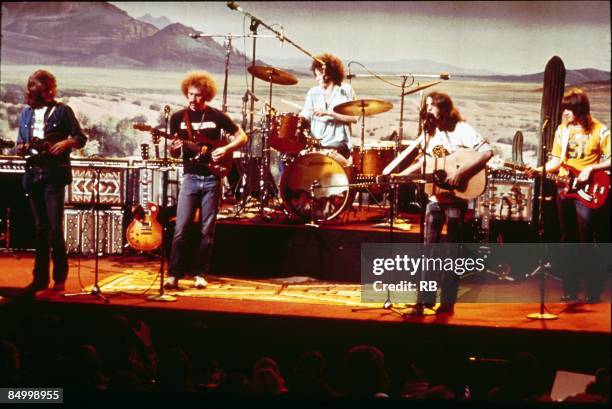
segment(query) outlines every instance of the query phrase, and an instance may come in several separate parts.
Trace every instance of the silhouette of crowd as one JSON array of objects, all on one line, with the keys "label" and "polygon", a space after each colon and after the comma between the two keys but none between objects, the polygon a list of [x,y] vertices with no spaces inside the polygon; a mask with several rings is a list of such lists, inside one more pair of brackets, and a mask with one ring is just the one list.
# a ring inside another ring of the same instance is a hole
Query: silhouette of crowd
[{"label": "silhouette of crowd", "polygon": [[[185,342],[155,344],[154,329],[141,319],[132,319],[119,315],[106,317],[83,327],[81,332],[73,327],[68,332],[66,326],[74,323],[66,323],[58,315],[44,314],[20,323],[17,331],[13,328],[2,330],[0,342],[0,387],[63,387],[66,394],[120,396],[137,393],[142,394],[189,395],[204,399],[211,396],[254,399],[281,396],[298,399],[382,399],[444,401],[451,402],[480,399],[496,402],[550,402],[543,369],[534,355],[526,352],[517,353],[506,361],[499,382],[486,390],[475,391],[476,386],[467,383],[467,373],[457,373],[460,369],[442,365],[428,364],[426,358],[402,362],[402,371],[390,374],[384,352],[373,345],[354,345],[341,356],[331,358],[316,350],[305,350],[295,356],[292,362],[280,364],[274,355],[262,356],[252,362],[226,363],[205,348],[186,347],[203,342],[195,331],[192,338]],[[568,402],[610,403],[610,373],[609,362],[608,366],[597,370],[596,378],[582,393],[566,398]],[[243,346],[248,349],[248,339]]]}]

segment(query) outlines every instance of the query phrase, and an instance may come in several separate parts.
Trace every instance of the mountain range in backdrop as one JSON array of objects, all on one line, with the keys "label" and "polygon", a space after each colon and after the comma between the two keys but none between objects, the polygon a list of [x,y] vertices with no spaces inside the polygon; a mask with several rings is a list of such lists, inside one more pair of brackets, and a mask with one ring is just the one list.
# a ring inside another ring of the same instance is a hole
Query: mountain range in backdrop
[{"label": "mountain range in backdrop", "polygon": [[[153,17],[149,13],[136,20],[118,7],[106,2],[2,2],[2,44],[1,59],[4,64],[39,64],[126,68],[140,68],[179,71],[194,69],[203,69],[216,73],[224,72],[226,51],[221,43],[210,38],[192,39],[189,35],[200,31],[178,23],[173,23],[166,17]],[[517,82],[542,82],[543,72],[526,75],[501,75],[485,70],[472,71],[430,60],[403,60],[387,62],[360,62],[371,70],[381,73],[434,73],[447,72],[465,79]],[[589,68],[567,71],[566,84],[576,84],[590,82],[610,82],[610,72]],[[261,56],[256,65],[270,65],[299,73],[308,73],[310,62],[306,57],[285,59]],[[243,72],[245,64],[245,54],[232,47],[230,58],[230,67],[233,72]],[[354,72],[364,72],[357,64],[352,67]],[[246,63],[251,64],[250,57],[246,57]]]}]

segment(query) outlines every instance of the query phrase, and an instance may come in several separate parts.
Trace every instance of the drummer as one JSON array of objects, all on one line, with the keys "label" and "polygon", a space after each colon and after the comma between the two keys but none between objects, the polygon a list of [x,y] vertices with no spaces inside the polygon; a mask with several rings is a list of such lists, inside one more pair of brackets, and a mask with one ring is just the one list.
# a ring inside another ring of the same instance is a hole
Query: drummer
[{"label": "drummer", "polygon": [[[316,57],[313,61],[311,67],[318,85],[308,91],[303,109],[299,114],[310,121],[311,136],[319,140],[321,147],[334,149],[346,159],[350,159],[350,148],[351,124],[357,122],[358,117],[339,114],[332,110],[335,106],[355,99],[355,93],[350,85],[341,83],[345,77],[344,66],[340,59],[330,54],[326,53]],[[324,62],[324,66],[320,61]]]}]

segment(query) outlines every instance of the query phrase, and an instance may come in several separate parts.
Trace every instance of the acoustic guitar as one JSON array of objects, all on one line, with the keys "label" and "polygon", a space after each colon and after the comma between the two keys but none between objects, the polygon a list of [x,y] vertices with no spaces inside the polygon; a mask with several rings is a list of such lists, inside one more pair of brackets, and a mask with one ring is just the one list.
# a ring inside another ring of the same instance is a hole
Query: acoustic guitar
[{"label": "acoustic guitar", "polygon": [[479,197],[484,192],[487,182],[486,166],[483,167],[465,176],[459,186],[451,186],[447,181],[449,174],[458,168],[464,163],[473,161],[478,152],[466,149],[461,149],[449,155],[439,158],[433,157],[428,157],[426,161],[426,171],[425,175],[383,176],[377,178],[377,183],[384,183],[401,184],[414,182],[420,180],[425,182],[425,191],[429,196],[444,193],[449,194],[460,199],[469,200]]},{"label": "acoustic guitar", "polygon": [[[223,138],[216,140],[208,138],[198,133],[194,134],[195,141],[185,141],[182,148],[195,153],[194,157],[190,159],[191,162],[204,165],[214,174],[221,178],[228,175],[232,167],[233,159],[233,155],[227,154],[220,162],[213,162],[211,154],[215,149],[226,145],[227,141]],[[169,139],[174,139],[179,136],[174,136],[154,128],[149,125],[142,123],[134,123],[133,127],[138,130],[152,133],[152,137],[163,137]]]},{"label": "acoustic guitar", "polygon": [[[561,189],[560,194],[564,197],[577,199],[587,207],[593,209],[599,208],[606,203],[610,187],[610,170],[602,169],[593,171],[587,181],[579,181],[578,178],[580,171],[564,164],[563,167],[569,171],[568,176],[563,176],[547,173],[546,178],[555,182]],[[504,162],[505,167],[520,171],[525,171],[528,166],[513,164],[515,163]]]},{"label": "acoustic guitar", "polygon": [[[162,244],[162,236],[163,230],[161,224],[156,220],[159,212],[159,207],[157,204],[148,202],[148,190],[150,183],[145,161],[144,173],[143,171],[144,179],[140,182],[143,186],[143,194],[141,198],[141,204],[133,208],[134,218],[126,230],[126,238],[130,246],[136,250],[145,251],[151,251],[156,249]],[[145,144],[141,146],[141,155],[144,161],[149,160],[148,145]]]}]

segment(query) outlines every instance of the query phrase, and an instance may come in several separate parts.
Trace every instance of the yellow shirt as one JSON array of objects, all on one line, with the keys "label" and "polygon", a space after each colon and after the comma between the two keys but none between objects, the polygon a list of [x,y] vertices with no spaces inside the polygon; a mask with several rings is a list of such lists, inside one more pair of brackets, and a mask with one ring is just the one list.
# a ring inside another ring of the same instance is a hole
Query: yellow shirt
[{"label": "yellow shirt", "polygon": [[598,121],[594,120],[593,128],[589,134],[586,134],[582,126],[561,124],[556,130],[551,155],[560,158],[562,163],[579,171],[590,165],[594,165],[610,157],[610,130]]}]

